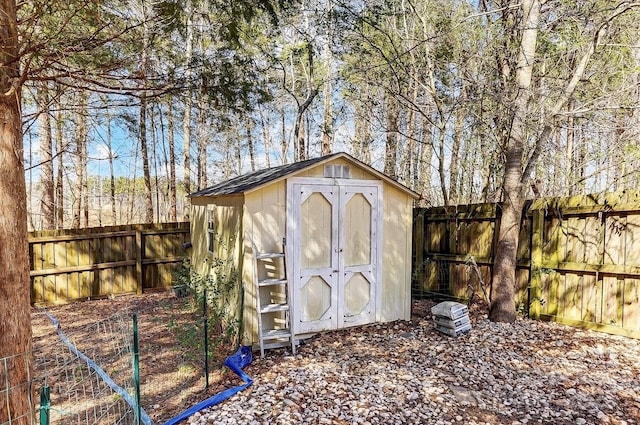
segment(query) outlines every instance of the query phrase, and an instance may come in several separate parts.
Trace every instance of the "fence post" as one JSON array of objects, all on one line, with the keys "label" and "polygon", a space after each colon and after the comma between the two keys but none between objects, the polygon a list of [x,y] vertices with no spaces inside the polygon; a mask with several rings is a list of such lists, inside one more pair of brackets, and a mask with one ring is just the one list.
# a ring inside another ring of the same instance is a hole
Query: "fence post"
[{"label": "fence post", "polygon": [[529,317],[536,320],[539,319],[541,310],[541,268],[543,261],[543,251],[542,247],[543,243],[544,215],[544,209],[533,210],[532,225],[530,273],[530,294]]},{"label": "fence post", "polygon": [[143,243],[142,230],[138,228],[136,231],[136,273],[137,293],[142,295],[143,289],[143,266],[142,262],[143,258],[142,251],[143,253]]},{"label": "fence post", "polygon": [[413,233],[413,272],[412,277],[413,297],[422,298],[424,291],[424,241],[425,237],[424,218],[423,210],[414,208]]},{"label": "fence post", "polygon": [[135,424],[140,425],[141,421],[141,398],[140,391],[139,356],[139,348],[138,325],[137,314],[133,313],[133,379],[135,395],[136,406],[135,419]]},{"label": "fence post", "polygon": [[205,390],[208,390],[209,386],[209,367],[208,344],[208,326],[207,303],[207,292],[206,287],[203,292],[203,321],[204,345],[204,354],[205,376]]},{"label": "fence post", "polygon": [[49,425],[50,421],[50,388],[47,384],[40,389],[40,425]]}]

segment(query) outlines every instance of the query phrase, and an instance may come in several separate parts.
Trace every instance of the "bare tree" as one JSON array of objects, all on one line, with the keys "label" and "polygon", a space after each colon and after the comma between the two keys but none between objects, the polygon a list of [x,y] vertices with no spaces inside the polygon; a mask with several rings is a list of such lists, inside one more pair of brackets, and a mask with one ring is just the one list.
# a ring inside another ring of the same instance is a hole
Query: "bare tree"
[{"label": "bare tree", "polygon": [[[183,162],[184,174],[183,178],[185,193],[190,195],[191,189],[191,123],[192,103],[190,90],[187,90],[184,101],[183,132]],[[186,21],[186,29],[185,68],[185,79],[187,83],[187,88],[190,88],[193,71],[192,70],[193,46],[194,38],[194,24],[193,20],[194,10],[194,4],[193,0],[187,0],[185,5]],[[184,211],[185,217],[183,218],[188,219],[188,207]]]},{"label": "bare tree", "polygon": [[55,225],[54,194],[54,172],[52,152],[52,146],[53,142],[52,137],[51,120],[49,104],[49,91],[48,84],[45,82],[39,86],[38,96],[40,115],[39,119],[40,143],[41,179],[41,204],[40,212],[42,216],[42,229],[53,229]]},{"label": "bare tree", "polygon": [[[520,8],[522,28],[519,45],[519,52],[515,69],[515,85],[506,89],[515,91],[510,124],[505,130],[508,136],[505,152],[505,169],[502,185],[501,220],[498,233],[494,266],[492,277],[492,301],[489,316],[492,321],[511,322],[515,321],[515,287],[516,257],[522,210],[532,174],[543,150],[547,148],[559,117],[576,91],[594,54],[605,36],[610,25],[617,19],[634,8],[640,7],[640,2],[623,2],[617,5],[594,29],[590,43],[575,62],[575,66],[552,107],[543,114],[541,128],[532,134],[527,125],[527,117],[530,110],[531,86],[535,59],[541,7],[540,0],[525,0],[521,2],[514,1],[511,6]],[[534,144],[528,153],[526,149],[528,139],[534,139]]]},{"label": "bare tree", "polygon": [[323,45],[322,53],[323,65],[325,70],[323,84],[323,109],[322,132],[321,155],[326,155],[332,152],[334,133],[333,124],[334,119],[333,108],[333,55],[331,47],[333,36],[333,0],[326,0],[326,7],[325,11],[326,17],[326,30]]},{"label": "bare tree", "polygon": [[169,180],[168,184],[169,194],[169,218],[172,222],[177,220],[177,207],[176,178],[176,166],[175,143],[175,123],[173,111],[173,98],[170,96],[167,100],[167,125],[169,152]]},{"label": "bare tree", "polygon": [[517,63],[515,80],[516,88],[516,95],[513,105],[512,124],[505,155],[506,159],[504,178],[502,185],[503,199],[500,205],[501,217],[498,233],[492,280],[492,300],[489,318],[494,321],[511,322],[515,321],[515,305],[516,259],[521,217],[525,194],[521,180],[523,176],[522,162],[525,154],[526,136],[526,120],[531,94],[531,87],[540,13],[540,2],[536,0],[524,0],[521,4],[523,15],[522,35]]},{"label": "bare tree", "polygon": [[397,179],[397,154],[398,146],[399,124],[400,114],[398,101],[392,93],[387,93],[385,97],[386,115],[386,135],[384,172],[393,179]]},{"label": "bare tree", "polygon": [[88,200],[87,173],[87,155],[88,133],[88,114],[87,110],[88,94],[83,91],[79,95],[78,123],[75,135],[76,143],[75,157],[76,159],[76,179],[73,214],[73,228],[76,229],[80,228],[83,222],[82,218],[84,215],[84,226],[88,227],[88,206],[86,201]]},{"label": "bare tree", "polygon": [[64,202],[65,198],[64,193],[64,147],[63,120],[62,118],[63,114],[60,102],[56,102],[55,123],[56,134],[55,137],[56,142],[57,162],[56,185],[55,189],[56,215],[56,228],[60,229],[64,228]]},{"label": "bare tree", "polygon": [[142,0],[140,3],[140,17],[142,25],[142,48],[139,71],[142,83],[142,89],[140,95],[139,122],[139,136],[143,169],[143,176],[145,191],[145,207],[144,222],[148,223],[152,223],[154,218],[153,209],[153,200],[151,182],[150,162],[149,162],[147,126],[147,109],[148,103],[146,87],[149,69],[150,43],[150,33],[148,19],[148,13],[146,3]]}]

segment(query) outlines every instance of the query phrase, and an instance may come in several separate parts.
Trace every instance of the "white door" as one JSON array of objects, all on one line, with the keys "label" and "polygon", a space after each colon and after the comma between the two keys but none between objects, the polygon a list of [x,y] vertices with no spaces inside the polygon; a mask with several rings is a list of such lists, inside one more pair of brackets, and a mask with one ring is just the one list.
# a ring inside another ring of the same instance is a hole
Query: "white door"
[{"label": "white door", "polygon": [[338,280],[339,289],[338,296],[338,328],[375,322],[376,292],[377,279],[376,275],[377,265],[378,233],[378,186],[342,186],[340,190],[339,251],[339,268],[340,272]]},{"label": "white door", "polygon": [[379,238],[380,185],[365,181],[350,181],[346,184],[335,185],[335,179],[325,183],[316,180],[312,183],[290,183],[289,234],[288,248],[292,254],[292,293],[294,333],[301,334],[375,322],[376,308],[377,265]]}]

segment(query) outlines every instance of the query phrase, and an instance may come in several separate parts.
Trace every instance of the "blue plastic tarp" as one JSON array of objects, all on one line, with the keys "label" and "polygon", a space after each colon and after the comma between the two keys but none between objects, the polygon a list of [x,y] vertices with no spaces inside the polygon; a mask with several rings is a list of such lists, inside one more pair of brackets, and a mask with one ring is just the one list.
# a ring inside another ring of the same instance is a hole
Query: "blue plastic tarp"
[{"label": "blue plastic tarp", "polygon": [[237,374],[245,383],[241,385],[225,390],[197,404],[186,410],[179,415],[165,422],[164,425],[174,425],[187,418],[197,412],[220,403],[226,400],[237,393],[252,385],[253,380],[242,370],[252,362],[252,354],[251,347],[247,346],[241,346],[236,353],[230,356],[225,360],[224,365]]}]

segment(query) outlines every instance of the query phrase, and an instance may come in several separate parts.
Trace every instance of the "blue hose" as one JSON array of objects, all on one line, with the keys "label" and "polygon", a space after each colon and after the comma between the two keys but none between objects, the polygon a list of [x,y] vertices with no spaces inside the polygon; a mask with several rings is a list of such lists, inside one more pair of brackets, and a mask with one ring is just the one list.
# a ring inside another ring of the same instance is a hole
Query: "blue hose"
[{"label": "blue hose", "polygon": [[245,383],[241,385],[223,391],[197,404],[186,410],[179,415],[167,421],[162,425],[174,425],[187,418],[197,412],[220,403],[241,391],[252,385],[253,381],[242,369],[251,363],[252,359],[252,354],[251,347],[247,346],[241,346],[237,352],[227,358],[224,363],[227,367],[237,374]]}]

